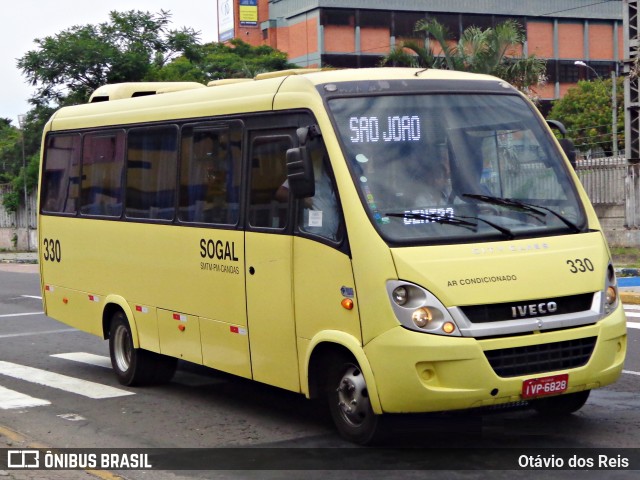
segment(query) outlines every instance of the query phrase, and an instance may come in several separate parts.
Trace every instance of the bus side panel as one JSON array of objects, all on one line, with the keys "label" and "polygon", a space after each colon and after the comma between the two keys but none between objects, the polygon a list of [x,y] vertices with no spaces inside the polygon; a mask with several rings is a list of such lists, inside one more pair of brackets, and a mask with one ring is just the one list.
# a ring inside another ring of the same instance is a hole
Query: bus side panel
[{"label": "bus side panel", "polygon": [[102,310],[104,307],[102,299],[97,295],[62,287],[57,285],[46,283],[44,294],[46,305],[46,314],[51,317],[77,329],[99,336],[103,336],[102,327]]},{"label": "bus side panel", "polygon": [[202,364],[203,359],[202,355],[201,342],[200,323],[198,317],[178,312],[162,309],[158,309],[158,332],[160,347],[160,353],[178,358],[195,363]]},{"label": "bus side panel", "polygon": [[[294,279],[296,328],[298,337],[312,339],[319,332],[325,330],[341,331],[361,341],[361,333],[357,298],[351,263],[347,255],[333,248],[318,242],[299,237],[294,237]],[[341,302],[345,299],[351,299],[355,303],[352,310],[345,309]]]},{"label": "bus side panel", "polygon": [[199,318],[202,345],[202,356],[204,365],[229,373],[251,379],[252,377],[247,329],[245,327],[205,318]]}]

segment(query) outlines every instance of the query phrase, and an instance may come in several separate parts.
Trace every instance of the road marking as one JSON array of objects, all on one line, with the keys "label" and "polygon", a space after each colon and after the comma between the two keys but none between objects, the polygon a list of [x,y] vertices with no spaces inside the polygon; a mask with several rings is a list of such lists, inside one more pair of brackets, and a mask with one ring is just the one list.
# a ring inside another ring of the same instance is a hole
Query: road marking
[{"label": "road marking", "polygon": [[640,305],[626,304],[624,306],[625,311],[626,310],[640,310]]},{"label": "road marking", "polygon": [[21,297],[35,299],[42,300],[42,296],[28,295],[21,295]]},{"label": "road marking", "polygon": [[42,315],[45,313],[41,311],[39,312],[20,313],[18,314],[8,314],[0,315],[0,318],[7,318],[25,316]]},{"label": "road marking", "polygon": [[37,398],[15,391],[0,386],[0,409],[4,410],[39,406],[50,405],[50,402],[46,400]]},{"label": "road marking", "polygon": [[640,372],[631,371],[625,370],[623,370],[622,373],[634,375],[640,376]]},{"label": "road marking", "polygon": [[[52,354],[51,357],[59,358],[97,366],[112,369],[111,361],[109,357],[83,352],[70,352],[72,353]],[[191,387],[197,387],[225,383],[223,381],[194,373],[178,370],[174,376],[173,383]]]},{"label": "road marking", "polygon": [[627,323],[627,328],[638,329],[640,329],[640,323],[628,322]]},{"label": "road marking", "polygon": [[83,352],[71,352],[73,353],[52,354],[51,357],[60,358],[86,364],[94,365],[111,369],[112,365],[109,357],[97,355],[89,353]]},{"label": "road marking", "polygon": [[136,394],[135,393],[116,388],[47,371],[8,362],[0,361],[0,374],[73,393],[94,399],[100,399],[125,396]]},{"label": "road marking", "polygon": [[58,329],[56,330],[45,331],[33,332],[29,332],[10,334],[0,335],[0,339],[7,338],[39,335],[50,334],[61,333],[65,333],[80,332],[76,329]]}]

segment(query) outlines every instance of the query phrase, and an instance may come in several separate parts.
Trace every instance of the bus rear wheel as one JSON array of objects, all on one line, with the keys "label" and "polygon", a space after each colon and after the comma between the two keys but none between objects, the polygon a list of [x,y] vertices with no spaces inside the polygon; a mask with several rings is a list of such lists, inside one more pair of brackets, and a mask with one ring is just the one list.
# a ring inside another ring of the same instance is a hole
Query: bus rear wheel
[{"label": "bus rear wheel", "polygon": [[586,390],[578,392],[545,398],[543,398],[531,401],[531,405],[539,414],[547,416],[563,416],[568,415],[577,411],[585,404],[590,394],[590,390]]},{"label": "bus rear wheel", "polygon": [[342,437],[352,442],[363,445],[372,443],[380,439],[381,427],[381,421],[380,416],[375,414],[372,408],[365,379],[359,366],[355,361],[345,357],[333,362],[327,372],[326,392],[329,404],[329,409],[333,420]]},{"label": "bus rear wheel", "polygon": [[164,383],[170,381],[174,374],[177,366],[177,359],[158,354],[134,347],[131,329],[125,314],[121,311],[117,311],[112,318],[109,337],[109,347],[112,366],[120,383],[129,386]]}]

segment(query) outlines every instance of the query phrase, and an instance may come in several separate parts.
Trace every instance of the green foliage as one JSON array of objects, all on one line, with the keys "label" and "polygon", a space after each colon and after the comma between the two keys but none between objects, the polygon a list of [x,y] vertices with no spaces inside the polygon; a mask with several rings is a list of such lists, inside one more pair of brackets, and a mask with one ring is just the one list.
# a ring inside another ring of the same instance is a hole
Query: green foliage
[{"label": "green foliage", "polygon": [[416,41],[407,41],[400,44],[381,62],[385,65],[448,69],[493,75],[503,79],[523,91],[544,84],[546,71],[545,61],[532,55],[525,56],[518,53],[525,41],[524,33],[520,25],[512,20],[508,20],[492,28],[482,29],[472,26],[464,31],[459,41],[455,45],[447,28],[432,18],[418,21],[414,31],[424,33],[427,46],[422,45]]},{"label": "green foliage", "polygon": [[[126,12],[111,11],[108,21],[95,25],[77,25],[54,35],[35,40],[37,48],[28,52],[18,59],[17,65],[32,86],[37,88],[29,101],[34,106],[28,113],[23,131],[11,125],[11,120],[0,118],[0,183],[12,183],[12,192],[4,196],[3,202],[8,211],[16,211],[23,198],[25,174],[28,190],[32,191],[37,185],[40,143],[43,127],[54,112],[60,107],[86,102],[92,92],[100,86],[111,83],[145,81],[195,81],[203,83],[216,79],[254,76],[258,73],[296,67],[287,61],[286,54],[267,46],[254,47],[240,40],[234,40],[227,44],[212,43],[203,45],[199,44],[199,34],[190,28],[170,29],[170,12],[161,10],[158,14],[131,10]],[[23,168],[23,139],[27,168]]]},{"label": "green foliage", "polygon": [[170,13],[161,10],[158,15],[134,10],[122,13],[111,11],[109,21],[96,25],[74,26],[55,35],[35,40],[39,48],[28,52],[18,60],[17,65],[32,85],[37,87],[34,100],[38,104],[48,103],[61,104],[72,102],[84,102],[95,89],[107,83],[145,80],[153,68],[159,68],[198,42],[198,35],[193,29],[169,30]]},{"label": "green foliage", "polygon": [[188,53],[176,59],[167,65],[154,70],[152,74],[155,80],[172,81],[184,81],[188,80],[206,83],[212,80],[230,78],[251,78],[260,73],[291,68],[297,68],[297,66],[288,62],[286,54],[268,46],[260,46],[254,47],[239,39],[234,39],[227,44],[219,43],[211,43],[193,46]]},{"label": "green foliage", "polygon": [[17,173],[21,164],[21,154],[20,135],[19,130],[14,127],[10,124],[10,120],[4,119],[0,119],[0,183],[8,183]]},{"label": "green foliage", "polygon": [[[568,131],[568,137],[572,139],[577,149],[581,151],[602,148],[606,154],[610,155],[613,149],[612,136],[612,84],[611,79],[591,81],[579,81],[577,86],[569,89],[561,99],[555,101],[548,117],[563,123]],[[622,78],[617,78],[616,89],[618,147],[621,151],[624,147],[624,91]]]}]

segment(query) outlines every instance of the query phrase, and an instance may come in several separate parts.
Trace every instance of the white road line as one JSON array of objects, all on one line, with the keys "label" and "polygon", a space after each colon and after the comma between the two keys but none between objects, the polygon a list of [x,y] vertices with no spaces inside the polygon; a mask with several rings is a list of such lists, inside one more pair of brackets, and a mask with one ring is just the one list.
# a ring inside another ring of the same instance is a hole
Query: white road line
[{"label": "white road line", "polygon": [[629,304],[625,304],[624,307],[625,310],[640,310],[640,305]]},{"label": "white road line", "polygon": [[623,370],[622,373],[634,375],[640,376],[640,372],[631,371],[625,370]]},{"label": "white road line", "polygon": [[[109,357],[83,352],[70,352],[72,353],[52,354],[51,357],[64,359],[111,369],[112,367],[111,362]],[[172,382],[191,387],[196,387],[222,383],[222,381],[205,376],[178,370]]]},{"label": "white road line", "polygon": [[88,353],[84,352],[71,352],[73,353],[52,354],[51,357],[60,358],[86,364],[94,365],[111,369],[112,367],[111,362],[109,357],[102,356]]},{"label": "white road line", "polygon": [[112,387],[51,372],[8,362],[0,361],[0,374],[6,375],[11,377],[46,386],[85,396],[94,399],[100,399],[133,395],[134,393]]},{"label": "white road line", "polygon": [[50,405],[50,402],[46,400],[33,397],[0,386],[0,409],[6,410],[11,409],[24,408],[37,406]]},{"label": "white road line", "polygon": [[39,312],[20,313],[18,314],[10,314],[0,315],[0,318],[8,318],[15,317],[26,316],[41,315],[45,313],[41,311]]},{"label": "white road line", "polygon": [[638,329],[640,329],[640,323],[628,322],[627,323],[627,328]]},{"label": "white road line", "polygon": [[27,332],[11,334],[0,335],[0,339],[7,338],[30,336],[49,334],[64,333],[81,332],[76,329],[58,329],[56,330],[43,331],[33,332]]},{"label": "white road line", "polygon": [[21,295],[21,297],[35,299],[42,300],[42,296],[28,295]]}]

